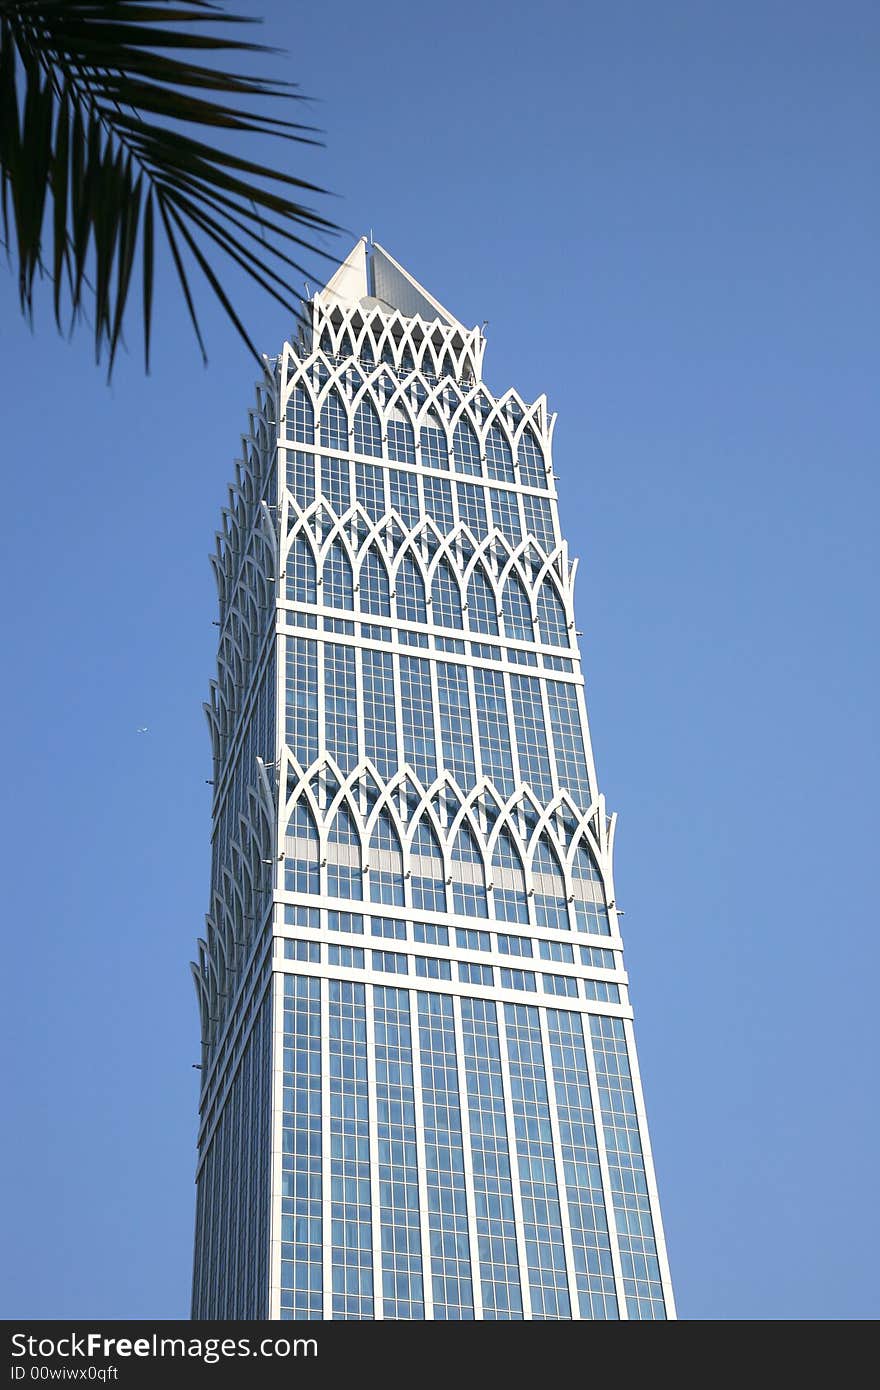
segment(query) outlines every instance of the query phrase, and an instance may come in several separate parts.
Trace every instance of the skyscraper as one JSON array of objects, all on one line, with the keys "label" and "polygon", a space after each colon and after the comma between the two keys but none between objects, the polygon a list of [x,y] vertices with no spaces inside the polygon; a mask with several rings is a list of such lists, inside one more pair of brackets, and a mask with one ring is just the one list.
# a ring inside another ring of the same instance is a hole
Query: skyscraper
[{"label": "skyscraper", "polygon": [[361,240],[326,286],[307,302],[297,339],[267,363],[213,556],[220,597],[218,673],[207,708],[213,743],[214,825],[210,910],[194,968],[203,1034],[193,1309],[194,1318],[423,1319],[670,1318],[674,1310],[639,1078],[612,877],[613,821],[598,790],[588,730],[573,605],[574,570],[559,525],[550,451],[554,417],[511,390],[496,399],[482,382],[483,334],[460,323],[380,247]]}]

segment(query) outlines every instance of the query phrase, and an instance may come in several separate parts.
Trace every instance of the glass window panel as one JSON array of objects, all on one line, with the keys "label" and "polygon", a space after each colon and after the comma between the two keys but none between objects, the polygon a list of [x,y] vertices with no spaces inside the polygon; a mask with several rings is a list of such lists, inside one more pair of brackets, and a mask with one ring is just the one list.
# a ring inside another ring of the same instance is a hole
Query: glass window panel
[{"label": "glass window panel", "polygon": [[326,398],[322,408],[320,418],[321,442],[326,447],[342,450],[347,450],[349,446],[348,433],[348,421],[346,409],[337,391],[333,388]]},{"label": "glass window panel", "polygon": [[364,649],[362,654],[363,670],[363,718],[365,755],[371,759],[382,776],[388,778],[397,770],[398,762],[396,730],[396,707],[393,672],[393,658],[390,652]]},{"label": "glass window panel", "polygon": [[514,470],[511,449],[502,427],[496,419],[492,424],[487,434],[486,449],[487,472],[490,478],[511,483],[517,482]]},{"label": "glass window panel", "polygon": [[481,452],[479,443],[472,426],[466,417],[462,415],[456,425],[453,437],[453,449],[456,468],[459,472],[476,475],[480,475],[482,471]]},{"label": "glass window panel", "polygon": [[382,435],[378,416],[374,407],[369,399],[365,398],[360,403],[355,414],[354,427],[354,452],[358,454],[378,456],[382,456]]},{"label": "glass window panel", "polygon": [[525,487],[547,488],[547,470],[543,453],[530,427],[526,426],[520,439],[518,448],[519,480]]},{"label": "glass window panel", "polygon": [[445,662],[436,662],[437,702],[441,733],[443,766],[452,772],[462,790],[470,790],[475,780],[474,748],[467,674],[467,668],[461,665]]},{"label": "glass window panel", "polygon": [[297,385],[291,393],[286,409],[286,438],[309,444],[314,443],[314,409],[310,398],[304,387]]},{"label": "glass window panel", "polygon": [[588,775],[586,753],[576,685],[571,683],[548,679],[546,685],[548,708],[553,738],[555,760],[560,787],[567,790],[579,808],[587,810],[592,798]]}]

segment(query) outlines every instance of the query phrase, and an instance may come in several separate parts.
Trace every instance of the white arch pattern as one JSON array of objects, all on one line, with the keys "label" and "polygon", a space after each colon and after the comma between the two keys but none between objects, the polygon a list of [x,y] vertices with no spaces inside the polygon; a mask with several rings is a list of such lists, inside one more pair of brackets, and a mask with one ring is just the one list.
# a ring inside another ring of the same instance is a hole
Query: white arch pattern
[{"label": "white arch pattern", "polygon": [[[287,345],[260,387],[212,558],[221,607],[218,671],[205,706],[214,748],[215,781],[219,786],[271,627],[277,593],[308,610],[311,585],[324,606],[334,557],[343,557],[351,577],[351,613],[419,626],[420,603],[433,627],[440,576],[463,634],[517,640],[504,626],[505,594],[522,591],[526,636],[551,650],[574,628],[573,565],[564,541],[550,548],[524,525],[521,540],[512,540],[493,521],[478,535],[458,512],[450,527],[427,515],[403,514],[390,500],[373,516],[355,494],[338,513],[318,488],[305,506],[290,488],[271,489],[277,443],[353,463],[384,462],[417,480],[432,477],[547,495],[552,424],[544,397],[529,405],[512,389],[495,401],[479,384],[484,343],[479,330],[341,305],[315,312],[318,349],[299,360]],[[522,780],[505,796],[486,775],[465,790],[447,770],[426,786],[407,765],[386,781],[367,757],[346,773],[327,752],[307,769],[284,747],[271,779],[263,764],[243,797],[244,807],[213,894],[195,973],[206,1042],[216,1040],[229,994],[277,862],[282,883],[287,857],[296,863],[298,836],[286,837],[297,807],[306,808],[317,841],[319,893],[327,895],[330,869],[345,867],[368,905],[378,826],[399,845],[403,908],[413,905],[413,880],[442,878],[447,911],[453,911],[455,883],[466,881],[485,896],[492,916],[493,860],[502,835],[518,855],[530,901],[535,891],[535,857],[541,844],[550,845],[569,904],[588,891],[612,901],[611,852],[612,827],[601,796],[579,808],[564,791],[542,806]],[[347,843],[332,834],[340,810],[347,816]],[[325,434],[328,407],[335,414],[332,438]],[[591,876],[577,870],[586,852]]]}]

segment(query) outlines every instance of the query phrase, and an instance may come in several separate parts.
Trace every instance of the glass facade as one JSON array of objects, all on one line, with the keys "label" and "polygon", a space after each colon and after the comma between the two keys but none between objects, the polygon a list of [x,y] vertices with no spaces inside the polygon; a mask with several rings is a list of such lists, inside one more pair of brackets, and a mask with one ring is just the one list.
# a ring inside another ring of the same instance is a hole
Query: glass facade
[{"label": "glass facade", "polygon": [[559,526],[546,401],[491,395],[482,382],[483,337],[444,311],[384,250],[360,243],[327,286],[304,307],[308,327],[268,365],[213,558],[220,596],[219,673],[206,708],[215,752],[211,905],[194,970],[203,1033],[193,1316],[292,1319],[619,1319],[675,1316],[641,1094],[612,878],[613,820],[596,785],[574,621],[573,570]]}]

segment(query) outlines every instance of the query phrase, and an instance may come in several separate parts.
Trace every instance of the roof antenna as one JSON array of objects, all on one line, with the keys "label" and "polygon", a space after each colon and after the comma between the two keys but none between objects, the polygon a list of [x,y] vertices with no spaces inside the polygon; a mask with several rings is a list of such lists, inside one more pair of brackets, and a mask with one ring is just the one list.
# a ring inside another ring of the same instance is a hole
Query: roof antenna
[{"label": "roof antenna", "polygon": [[372,247],[374,244],[373,231],[372,226],[369,231],[369,242]]}]

